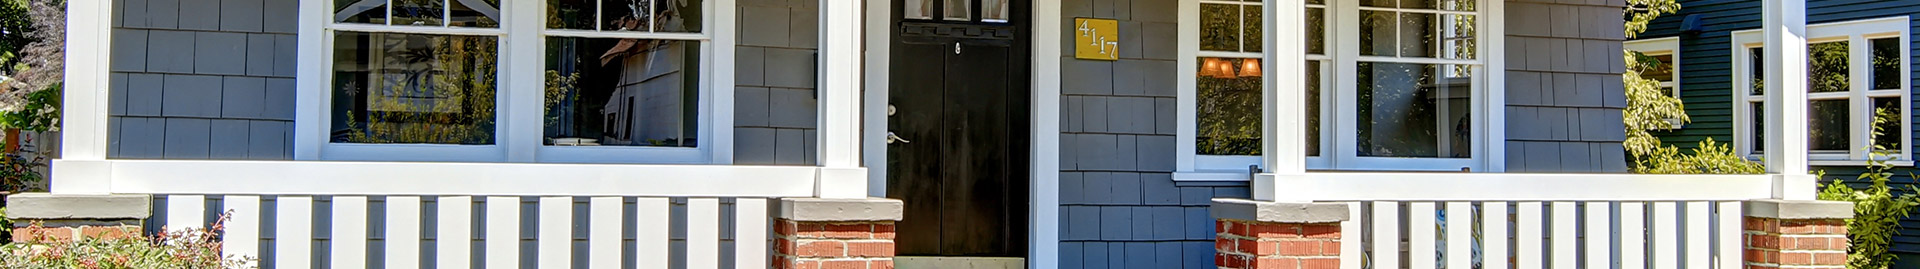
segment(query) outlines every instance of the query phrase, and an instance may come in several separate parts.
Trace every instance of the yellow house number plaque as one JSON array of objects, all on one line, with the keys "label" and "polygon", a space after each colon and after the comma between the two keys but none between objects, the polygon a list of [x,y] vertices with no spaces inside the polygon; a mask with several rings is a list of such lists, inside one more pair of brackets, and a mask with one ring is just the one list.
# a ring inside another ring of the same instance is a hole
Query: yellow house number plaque
[{"label": "yellow house number plaque", "polygon": [[1075,29],[1076,59],[1105,60],[1111,61],[1118,59],[1117,21],[1111,19],[1075,18]]}]

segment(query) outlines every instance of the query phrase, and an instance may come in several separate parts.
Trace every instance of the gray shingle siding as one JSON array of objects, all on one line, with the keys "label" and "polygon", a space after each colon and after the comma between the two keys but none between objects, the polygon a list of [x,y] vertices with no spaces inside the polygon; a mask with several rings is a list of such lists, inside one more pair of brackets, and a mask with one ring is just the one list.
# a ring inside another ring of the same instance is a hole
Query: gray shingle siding
[{"label": "gray shingle siding", "polygon": [[1080,17],[1111,18],[1119,21],[1121,49],[1119,61],[1091,61],[1074,59],[1072,44],[1064,44],[1061,65],[1062,86],[1060,155],[1061,268],[1213,268],[1213,222],[1207,211],[1213,197],[1249,197],[1245,183],[1214,186],[1182,186],[1172,181],[1176,143],[1176,65],[1177,0],[1067,0],[1062,2],[1064,20]]},{"label": "gray shingle siding", "polygon": [[[130,159],[290,159],[294,96],[293,70],[296,41],[293,16],[298,1],[284,0],[117,0],[113,26],[110,69],[110,157]],[[280,14],[289,16],[267,16],[263,14]]]},{"label": "gray shingle siding", "polygon": [[736,83],[734,105],[734,155],[736,164],[757,165],[809,165],[815,163],[816,96],[815,92],[818,4],[811,1],[764,0],[744,0],[738,2],[740,43],[735,47],[735,68]]},{"label": "gray shingle siding", "polygon": [[1619,75],[1624,69],[1623,59],[1618,55],[1624,39],[1621,11],[1625,2],[1616,0],[1592,1],[1511,0],[1506,3],[1506,96],[1507,172],[1626,172],[1626,166],[1621,142],[1625,139],[1621,116],[1625,103],[1625,93]]},{"label": "gray shingle siding", "polygon": [[[1734,143],[1732,108],[1733,103],[1731,40],[1733,31],[1757,29],[1761,26],[1761,2],[1726,0],[1683,0],[1681,12],[1656,19],[1639,38],[1679,37],[1681,96],[1692,122],[1678,130],[1656,133],[1664,142],[1684,149],[1693,148],[1701,141],[1710,138],[1723,144]],[[1907,1],[1835,0],[1812,0],[1807,2],[1807,19],[1809,24],[1904,16],[1909,17],[1910,33],[1920,33],[1920,2]],[[1920,216],[1902,219],[1902,235],[1895,237],[1894,252],[1920,253]],[[1864,185],[1853,181],[1865,168],[1854,166],[1829,166],[1812,168],[1826,173],[1826,180],[1848,180],[1850,184]],[[1897,177],[1889,182],[1898,191],[1916,183],[1906,172],[1912,172],[1912,167],[1902,167],[1893,173]],[[1687,15],[1701,15],[1702,32],[1688,34],[1680,31],[1680,23]],[[1909,57],[1908,62],[1914,72],[1920,71],[1920,58]],[[1920,43],[1913,43],[1910,56],[1920,55]],[[1914,127],[1920,127],[1920,114],[1910,121]],[[1898,159],[1911,160],[1913,155],[1909,154]],[[1909,38],[1910,42],[1920,42],[1920,38]],[[1919,73],[1915,73],[1914,79],[1920,79]],[[1920,86],[1920,80],[1911,83]]]}]

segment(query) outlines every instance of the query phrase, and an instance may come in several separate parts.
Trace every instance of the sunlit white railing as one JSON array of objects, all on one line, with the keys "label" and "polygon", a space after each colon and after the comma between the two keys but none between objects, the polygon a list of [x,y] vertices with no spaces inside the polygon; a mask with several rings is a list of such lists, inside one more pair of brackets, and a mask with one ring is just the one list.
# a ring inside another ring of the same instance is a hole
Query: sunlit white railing
[{"label": "sunlit white railing", "polygon": [[263,268],[462,268],[473,267],[502,268],[762,268],[768,264],[771,198],[815,196],[815,167],[676,166],[423,163],[389,164],[311,162],[168,161],[116,161],[111,164],[113,193],[154,194],[156,204],[151,224],[169,229],[203,227],[225,213],[224,253],[258,257]]},{"label": "sunlit white railing", "polygon": [[1741,268],[1743,201],[1770,198],[1772,184],[1770,175],[1692,175],[1680,176],[1609,174],[1532,174],[1319,173],[1276,180],[1283,197],[1305,197],[1312,201],[1348,201],[1351,220],[1342,223],[1342,268],[1686,268]]}]

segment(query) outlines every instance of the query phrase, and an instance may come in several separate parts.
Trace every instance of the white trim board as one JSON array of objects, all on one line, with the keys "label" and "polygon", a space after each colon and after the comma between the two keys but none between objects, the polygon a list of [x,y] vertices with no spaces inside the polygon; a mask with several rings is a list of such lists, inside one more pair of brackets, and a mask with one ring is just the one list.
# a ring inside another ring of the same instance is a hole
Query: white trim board
[{"label": "white trim board", "polygon": [[495,195],[518,196],[629,196],[696,197],[814,197],[820,167],[794,166],[687,165],[627,165],[508,163],[323,162],[311,161],[100,160],[54,160],[55,167],[89,167],[105,172],[96,174],[62,174],[55,180],[69,180],[81,177],[97,177],[84,179],[111,182],[111,193],[282,195]]},{"label": "white trim board", "polygon": [[1060,1],[1043,1],[1033,1],[1031,31],[1033,38],[1031,44],[1032,109],[1032,128],[1030,181],[1032,185],[1030,219],[1031,231],[1029,235],[1031,244],[1028,262],[1030,268],[1054,268],[1059,265],[1060,223],[1059,210],[1061,129],[1061,64],[1064,20]]}]

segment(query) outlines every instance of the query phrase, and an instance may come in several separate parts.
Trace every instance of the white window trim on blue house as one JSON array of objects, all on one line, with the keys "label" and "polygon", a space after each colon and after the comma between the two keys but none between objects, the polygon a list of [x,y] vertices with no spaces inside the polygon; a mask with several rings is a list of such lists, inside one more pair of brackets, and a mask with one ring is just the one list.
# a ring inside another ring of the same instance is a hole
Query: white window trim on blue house
[{"label": "white window trim on blue house", "polygon": [[[1324,170],[1415,171],[1459,171],[1463,169],[1486,172],[1503,172],[1505,163],[1504,70],[1505,45],[1504,2],[1482,0],[1477,11],[1440,13],[1470,13],[1478,18],[1476,41],[1478,49],[1475,60],[1462,60],[1361,56],[1357,53],[1359,25],[1357,12],[1364,8],[1354,1],[1330,1],[1324,5],[1301,3],[1301,8],[1323,8],[1326,25],[1324,54],[1308,54],[1303,46],[1298,52],[1299,59],[1319,61],[1321,68],[1321,115],[1306,115],[1321,117],[1321,152],[1313,157],[1302,154],[1307,169]],[[1340,139],[1344,134],[1356,133],[1355,114],[1341,109],[1356,107],[1353,92],[1354,76],[1346,76],[1359,61],[1474,65],[1476,73],[1471,90],[1473,158],[1419,158],[1355,156],[1354,139]],[[1199,57],[1260,58],[1270,78],[1263,85],[1268,95],[1280,90],[1302,91],[1304,85],[1266,85],[1276,81],[1302,81],[1275,78],[1276,69],[1274,44],[1268,44],[1264,53],[1249,53],[1202,51],[1200,47],[1200,4],[1214,2],[1205,0],[1180,1],[1179,10],[1177,72],[1177,109],[1176,170],[1172,178],[1177,181],[1244,181],[1253,178],[1252,166],[1270,172],[1275,170],[1263,164],[1265,156],[1197,155],[1197,78]],[[1298,39],[1305,43],[1304,35],[1292,36],[1281,34],[1276,27],[1267,27],[1263,36],[1269,39]],[[1267,114],[1298,113],[1306,109],[1278,111],[1272,99],[1286,97],[1266,96]],[[1393,11],[1398,9],[1365,7],[1364,9]],[[1262,7],[1271,12],[1279,7]]]},{"label": "white window trim on blue house", "polygon": [[[1908,157],[1912,150],[1911,113],[1911,84],[1910,19],[1905,16],[1882,18],[1808,25],[1806,39],[1811,43],[1834,41],[1850,41],[1850,88],[1847,92],[1807,93],[1808,100],[1839,99],[1849,100],[1849,149],[1844,152],[1831,152],[1809,151],[1808,156],[1810,165],[1858,166],[1868,164],[1871,129],[1871,97],[1896,97],[1900,98],[1900,142],[1893,165],[1912,166],[1914,162]],[[1765,101],[1766,95],[1749,95],[1752,78],[1750,49],[1762,47],[1762,32],[1758,29],[1733,32],[1732,47],[1732,115],[1734,130],[1732,143],[1736,154],[1753,158],[1761,157],[1752,148],[1754,134],[1760,130],[1753,129],[1750,103]],[[1900,87],[1896,89],[1869,89],[1871,55],[1867,41],[1874,38],[1898,38],[1901,46]],[[1805,91],[1804,85],[1793,90]],[[1780,126],[1764,126],[1771,130]]]},{"label": "white window trim on blue house", "polygon": [[[1661,63],[1669,67],[1670,79],[1659,83],[1660,87],[1671,88],[1670,95],[1676,98],[1683,98],[1681,89],[1682,71],[1680,67],[1682,63],[1682,54],[1678,44],[1679,37],[1667,37],[1653,39],[1631,40],[1624,42],[1624,49],[1639,52],[1648,56],[1671,56],[1669,62]],[[1677,118],[1670,118],[1666,120],[1671,124],[1672,129],[1681,129],[1686,123]]]}]

